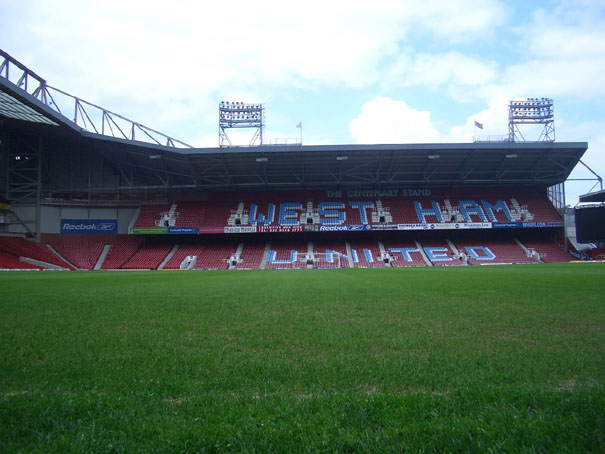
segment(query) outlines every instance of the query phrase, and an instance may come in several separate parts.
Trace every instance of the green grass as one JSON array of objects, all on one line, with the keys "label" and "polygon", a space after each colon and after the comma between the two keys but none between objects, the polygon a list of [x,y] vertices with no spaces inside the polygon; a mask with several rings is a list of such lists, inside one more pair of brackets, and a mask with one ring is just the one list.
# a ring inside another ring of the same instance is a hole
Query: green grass
[{"label": "green grass", "polygon": [[605,452],[605,266],[601,264],[546,265],[418,269],[280,271],[0,273],[0,452],[475,452]]}]

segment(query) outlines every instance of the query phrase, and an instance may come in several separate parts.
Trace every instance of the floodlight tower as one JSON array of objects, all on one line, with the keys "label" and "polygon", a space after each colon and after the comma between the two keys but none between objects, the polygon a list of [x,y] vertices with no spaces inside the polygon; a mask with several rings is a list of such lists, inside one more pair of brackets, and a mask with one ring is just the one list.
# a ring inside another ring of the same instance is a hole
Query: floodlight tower
[{"label": "floodlight tower", "polygon": [[528,98],[524,100],[517,100],[509,102],[509,141],[514,142],[525,142],[526,140],[519,129],[519,125],[533,124],[534,125],[544,125],[537,141],[554,142],[555,138],[553,100],[549,98]]},{"label": "floodlight tower", "polygon": [[263,144],[264,112],[264,104],[252,104],[240,102],[232,102],[222,101],[219,105],[219,145],[221,148],[234,146],[229,137],[227,131],[229,129],[256,129],[248,146],[257,146]]}]

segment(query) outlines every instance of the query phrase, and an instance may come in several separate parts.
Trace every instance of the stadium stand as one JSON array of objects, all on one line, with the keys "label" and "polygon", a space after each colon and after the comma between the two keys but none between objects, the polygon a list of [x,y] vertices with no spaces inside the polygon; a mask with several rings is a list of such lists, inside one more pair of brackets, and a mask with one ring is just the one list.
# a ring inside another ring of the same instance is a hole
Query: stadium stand
[{"label": "stadium stand", "polygon": [[45,244],[33,242],[19,237],[0,237],[0,252],[4,252],[19,257],[24,257],[32,259],[57,266],[71,269],[72,267],[53,253]]},{"label": "stadium stand", "polygon": [[384,260],[380,258],[383,254],[377,241],[355,241],[350,243],[354,263],[355,267],[369,268],[382,267],[386,267]]},{"label": "stadium stand", "polygon": [[546,241],[539,241],[534,240],[530,241],[525,241],[524,244],[528,249],[538,252],[541,261],[545,263],[568,262],[574,259],[554,243]]},{"label": "stadium stand", "polygon": [[538,261],[531,257],[528,257],[522,247],[513,240],[507,240],[454,241],[455,245],[461,253],[465,254],[470,265],[479,265],[499,263],[535,263]]},{"label": "stadium stand", "polygon": [[461,258],[452,248],[447,240],[429,240],[427,241],[422,241],[421,245],[426,256],[432,264],[434,266],[460,266],[465,264]]},{"label": "stadium stand", "polygon": [[15,270],[24,269],[41,269],[43,268],[30,264],[19,261],[19,257],[3,252],[0,252],[0,269],[11,270],[11,269]]},{"label": "stadium stand", "polygon": [[527,207],[532,216],[528,221],[541,222],[560,222],[561,218],[557,213],[548,199],[544,196],[540,196],[531,193],[528,195],[519,195],[516,199],[520,205],[522,212],[524,207]]},{"label": "stadium stand", "polygon": [[172,205],[163,204],[161,205],[141,205],[139,215],[134,224],[134,228],[143,228],[156,227],[162,225],[162,214],[170,212]]},{"label": "stadium stand", "polygon": [[194,202],[176,202],[176,214],[174,227],[191,227],[200,228],[203,226],[203,222],[205,211],[205,207],[203,204]]},{"label": "stadium stand", "polygon": [[91,238],[84,240],[73,240],[67,239],[50,241],[49,244],[67,260],[81,270],[92,270],[99,258],[105,244],[105,241]]},{"label": "stadium stand", "polygon": [[[128,120],[132,135],[104,126],[110,112],[103,110],[101,129],[78,123],[78,118],[95,121],[83,111],[72,120],[59,113],[41,89],[27,91],[29,77],[46,87],[44,80],[10,56],[2,52],[1,90],[8,106],[19,106],[22,112],[34,109],[36,116],[17,114],[10,109],[0,112],[3,159],[0,164],[0,235],[24,235],[37,241],[14,237],[0,237],[2,261],[13,266],[21,257],[60,267],[115,269],[217,269],[418,266],[535,262],[538,257],[543,261],[567,261],[571,258],[551,242],[569,244],[560,214],[565,212],[564,183],[589,147],[586,142],[482,142],[446,144],[261,145],[249,148],[225,147],[199,149]],[[22,151],[6,144],[39,144]],[[53,128],[33,126],[40,121]],[[143,130],[135,140],[135,126]]]},{"label": "stadium stand", "polygon": [[141,238],[135,236],[129,237],[120,237],[112,241],[110,249],[104,261],[101,266],[101,269],[105,270],[112,269],[120,269],[138,250],[142,242]]},{"label": "stadium stand", "polygon": [[313,241],[313,252],[314,254],[318,253],[318,259],[313,265],[314,268],[350,268],[350,262],[353,260],[347,250],[347,245],[345,241],[336,241],[323,238],[315,241]]},{"label": "stadium stand", "polygon": [[245,243],[241,252],[240,255],[241,262],[236,264],[233,269],[260,269],[264,256],[266,248],[266,243],[262,243]]},{"label": "stadium stand", "polygon": [[163,269],[192,269],[195,264],[204,251],[204,245],[180,245],[174,254],[164,266]]},{"label": "stadium stand", "polygon": [[193,269],[199,270],[202,269],[227,269],[229,266],[229,258],[236,253],[237,244],[207,244],[202,251],[201,255],[199,256]]},{"label": "stadium stand", "polygon": [[429,265],[423,257],[422,248],[413,241],[389,240],[384,242],[385,249],[390,256],[390,263],[392,267],[411,266],[425,266]]},{"label": "stadium stand", "polygon": [[202,227],[207,228],[222,228],[228,225],[229,218],[233,210],[236,210],[238,204],[226,203],[214,203],[207,205],[204,214]]},{"label": "stadium stand", "polygon": [[605,247],[596,247],[591,249],[591,258],[595,260],[604,260],[605,258]]},{"label": "stadium stand", "polygon": [[123,269],[157,269],[158,267],[166,257],[172,248],[171,244],[145,244],[120,267]]},{"label": "stadium stand", "polygon": [[265,269],[300,269],[307,268],[307,263],[300,260],[299,254],[308,252],[308,243],[304,241],[293,241],[273,242],[270,243]]},{"label": "stadium stand", "polygon": [[231,195],[232,201],[227,200],[175,202],[169,205],[142,205],[134,228],[162,227],[190,227],[217,232],[226,227],[295,225],[306,226],[320,226],[388,224],[507,222],[560,222],[561,219],[545,196],[536,194],[531,190],[517,197],[504,190],[487,190],[479,192],[452,189],[448,191],[436,192],[434,196],[402,199],[354,199],[328,200],[317,192],[303,193],[296,191],[277,193],[235,193]]}]

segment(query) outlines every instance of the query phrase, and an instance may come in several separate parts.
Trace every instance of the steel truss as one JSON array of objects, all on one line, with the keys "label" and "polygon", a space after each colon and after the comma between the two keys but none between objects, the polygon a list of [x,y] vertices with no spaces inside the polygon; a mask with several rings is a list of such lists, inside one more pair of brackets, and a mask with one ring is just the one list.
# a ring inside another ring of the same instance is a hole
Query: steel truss
[{"label": "steel truss", "polygon": [[34,136],[15,136],[4,133],[0,147],[0,159],[2,159],[4,174],[2,180],[5,184],[5,192],[6,198],[13,206],[28,207],[34,208],[31,217],[22,220],[12,211],[11,216],[31,234],[39,238],[40,226],[40,203],[42,184],[42,138]]},{"label": "steel truss", "polygon": [[36,99],[71,121],[83,130],[96,134],[134,141],[138,141],[176,148],[192,148],[188,144],[108,110],[51,86],[42,78],[5,52],[0,49],[0,78],[10,82],[23,90]]}]

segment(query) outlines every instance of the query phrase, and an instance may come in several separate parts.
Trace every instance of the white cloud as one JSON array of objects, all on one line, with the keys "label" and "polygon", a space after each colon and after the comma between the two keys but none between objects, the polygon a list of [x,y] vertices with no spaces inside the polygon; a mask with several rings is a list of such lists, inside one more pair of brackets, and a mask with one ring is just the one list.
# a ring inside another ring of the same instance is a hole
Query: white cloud
[{"label": "white cloud", "polygon": [[487,62],[452,51],[451,52],[434,54],[419,53],[414,55],[400,54],[393,63],[389,65],[382,82],[389,86],[412,86],[417,85],[431,87],[447,84],[456,86],[481,85],[493,81],[497,74],[497,65],[492,62]]},{"label": "white cloud", "polygon": [[[502,96],[498,96],[489,101],[488,108],[481,111],[468,117],[463,125],[453,127],[444,138],[445,141],[454,142],[472,142],[475,135],[482,139],[488,139],[495,140],[508,136],[508,106],[509,98]],[[475,121],[483,125],[483,129],[475,128]]]},{"label": "white cloud", "polygon": [[438,1],[432,0],[430,1],[421,1],[407,2],[413,4],[407,6],[412,8],[414,12],[413,16],[420,24],[419,28],[429,30],[437,39],[452,43],[471,43],[482,37],[493,33],[495,29],[506,21],[510,14],[510,10],[503,3],[493,0],[475,1],[477,0]]},{"label": "white cloud", "polygon": [[131,96],[139,98],[147,97],[151,91],[165,97],[167,90],[175,97],[205,95],[232,85],[248,88],[257,84],[295,86],[311,83],[344,84],[348,86],[360,86],[377,80],[379,61],[397,54],[399,41],[405,40],[411,30],[436,39],[447,39],[455,42],[470,40],[488,31],[501,20],[503,7],[496,0],[452,2],[443,0],[433,2],[384,0],[369,3],[364,1],[329,1],[311,0],[297,4],[295,8],[276,0],[254,3],[238,0],[225,4],[182,1],[162,2],[108,0],[104,3],[72,1],[6,4],[3,22],[12,23],[12,17],[20,17],[19,26],[11,25],[10,36],[3,36],[3,41],[16,51],[17,57],[26,52],[30,65],[41,60],[51,67],[42,68],[54,84],[67,83],[83,97],[93,87],[107,90],[128,91]]},{"label": "white cloud", "polygon": [[[350,132],[357,143],[375,144],[380,143],[436,143],[443,142],[466,143],[473,142],[475,137],[484,140],[505,140],[508,135],[508,98],[502,96],[491,99],[486,109],[469,116],[462,125],[455,126],[446,131],[440,131],[430,118],[430,112],[416,110],[410,107],[404,102],[385,97],[377,97],[363,105],[360,114],[350,122]],[[475,121],[483,125],[483,129],[475,128]],[[532,131],[526,138],[536,140],[532,135]],[[523,132],[528,132],[525,128]]]},{"label": "white cloud", "polygon": [[602,2],[580,1],[570,2],[563,1],[548,11],[541,9],[537,10],[529,23],[520,25],[515,31],[519,41],[518,49],[523,60],[510,65],[504,70],[500,81],[484,91],[489,96],[505,92],[518,96],[547,96],[551,97],[574,96],[585,100],[605,96],[605,79],[602,74],[605,67],[605,10]]},{"label": "white cloud", "polygon": [[353,119],[350,124],[350,132],[357,143],[369,144],[384,143],[427,143],[439,141],[439,134],[430,121],[430,113],[426,111],[420,111],[410,108],[404,101],[396,101],[386,97],[377,97],[363,105],[360,113],[357,118]]},{"label": "white cloud", "polygon": [[[391,99],[387,97],[377,97],[363,105],[360,114],[350,122],[350,132],[357,143],[437,143],[441,142],[470,143],[476,137],[481,140],[505,140],[508,135],[508,98],[502,96],[491,99],[486,109],[469,116],[462,125],[455,126],[446,131],[442,131],[431,121],[430,112],[416,110],[408,106],[405,102]],[[475,121],[483,125],[483,129],[475,128]],[[530,133],[527,138],[535,139]]]},{"label": "white cloud", "polygon": [[[48,80],[50,84],[137,121],[190,142],[216,128],[216,104],[234,93],[243,94],[255,100],[268,100],[280,89],[320,92],[324,87],[353,88],[367,87],[381,80],[384,63],[397,59],[401,47],[421,36],[422,42],[445,43],[467,43],[490,34],[502,21],[507,12],[499,0],[470,1],[379,0],[372,2],[357,0],[309,0],[293,6],[274,0],[253,3],[243,0],[233,0],[229,3],[176,0],[170,2],[133,0],[127,1],[83,2],[75,0],[18,2],[0,0],[0,39],[4,49]],[[413,58],[419,69],[407,76],[419,83],[484,83],[492,78],[491,66],[453,52],[437,55],[424,54]]]},{"label": "white cloud", "polygon": [[[470,143],[475,140],[484,141],[507,141],[509,136],[508,113],[510,97],[496,96],[489,101],[487,108],[468,116],[463,124],[454,126],[447,130],[441,129],[431,121],[430,112],[416,110],[410,107],[404,102],[385,97],[377,97],[364,104],[359,115],[350,122],[350,132],[357,143],[375,144],[380,143]],[[578,141],[579,136],[581,141],[594,139],[602,139],[605,147],[605,132],[600,136],[596,131],[605,131],[605,125],[597,122],[580,126],[568,126],[558,140]],[[544,129],[544,125],[518,125],[516,131],[517,140],[538,141]],[[484,127],[476,127],[475,122]],[[605,158],[602,163],[605,167]],[[586,156],[592,156],[591,152]]]}]

